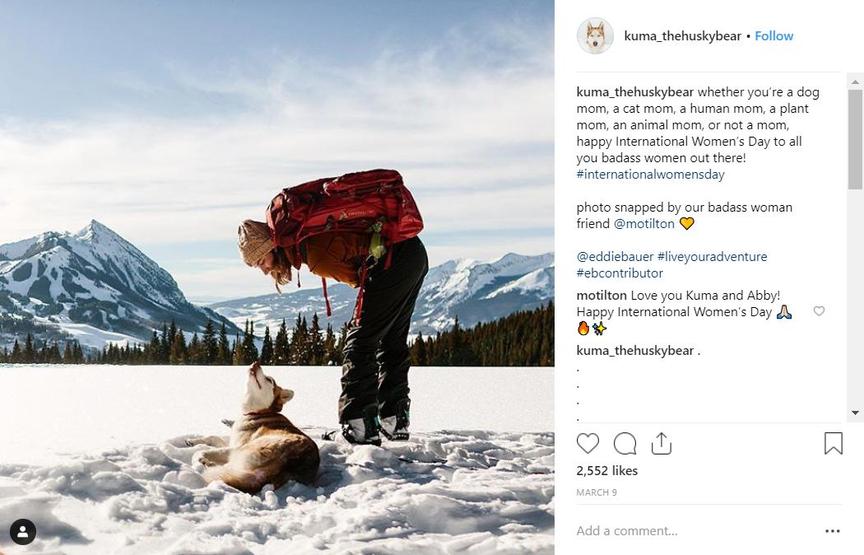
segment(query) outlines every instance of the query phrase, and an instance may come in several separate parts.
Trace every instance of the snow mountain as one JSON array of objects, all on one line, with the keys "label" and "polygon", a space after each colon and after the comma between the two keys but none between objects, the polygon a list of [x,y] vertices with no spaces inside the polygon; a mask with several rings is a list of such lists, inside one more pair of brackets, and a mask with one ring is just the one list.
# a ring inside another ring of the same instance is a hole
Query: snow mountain
[{"label": "snow mountain", "polygon": [[[153,329],[161,327],[163,322],[174,320],[180,328],[190,332],[202,330],[209,318],[219,323],[225,320],[209,309],[189,303],[171,275],[130,243],[101,223],[94,220],[78,233],[47,232],[31,238],[0,246],[0,343],[9,343],[14,336],[32,333],[39,339],[77,339],[82,345],[100,348],[108,341],[148,341]],[[238,331],[228,322],[231,333]]]},{"label": "snow mountain", "polygon": [[[554,299],[554,257],[552,253],[530,256],[510,253],[494,261],[452,260],[430,269],[419,295],[412,324],[412,333],[432,334],[452,326],[456,317],[464,327],[501,318],[518,311],[532,309]],[[290,292],[225,301],[209,305],[212,309],[240,326],[248,319],[254,320],[258,335],[267,324],[273,334],[283,318],[290,324],[300,314],[309,319],[317,312],[323,328],[328,322],[336,329],[351,318],[357,291],[343,284],[328,284],[328,291],[334,315],[328,320],[325,316],[325,303],[321,289],[303,289]]]}]

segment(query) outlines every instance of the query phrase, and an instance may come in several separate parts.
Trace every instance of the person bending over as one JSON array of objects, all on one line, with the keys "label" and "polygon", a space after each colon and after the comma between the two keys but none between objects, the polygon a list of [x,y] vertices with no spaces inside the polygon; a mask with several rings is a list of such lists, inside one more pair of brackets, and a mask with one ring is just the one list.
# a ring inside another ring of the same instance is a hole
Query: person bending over
[{"label": "person bending over", "polygon": [[[348,330],[344,347],[341,384],[342,388],[338,409],[343,436],[351,443],[381,445],[380,433],[390,440],[405,440],[409,438],[410,406],[408,375],[410,360],[407,338],[416,300],[428,268],[427,252],[418,236],[391,245],[389,265],[384,263],[383,256],[374,257],[370,248],[373,233],[341,232],[320,233],[301,241],[299,251],[302,261],[313,274],[361,289],[355,318]],[[268,224],[246,219],[239,228],[239,248],[245,263],[272,277],[278,287],[291,282],[292,268],[298,266],[288,250],[274,246]]]}]

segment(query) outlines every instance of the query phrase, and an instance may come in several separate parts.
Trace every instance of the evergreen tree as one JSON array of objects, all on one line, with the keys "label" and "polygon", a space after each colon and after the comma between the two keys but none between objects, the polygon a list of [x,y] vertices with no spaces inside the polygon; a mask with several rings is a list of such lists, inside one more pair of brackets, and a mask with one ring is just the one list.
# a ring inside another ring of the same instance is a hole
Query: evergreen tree
[{"label": "evergreen tree", "polygon": [[35,354],[32,335],[29,332],[26,337],[25,347],[23,353],[23,363],[34,363]]},{"label": "evergreen tree", "polygon": [[202,363],[203,356],[202,355],[203,350],[196,331],[189,343],[187,353],[187,363],[194,365],[198,365]]},{"label": "evergreen tree", "polygon": [[243,344],[243,360],[242,364],[247,365],[251,364],[259,359],[258,351],[254,341],[254,322],[250,321],[247,326],[247,330],[244,335]]},{"label": "evergreen tree", "polygon": [[321,334],[321,330],[319,320],[317,313],[314,313],[312,319],[311,327],[309,330],[309,344],[308,348],[309,352],[309,364],[314,365],[324,365],[324,342]]},{"label": "evergreen tree", "polygon": [[219,346],[212,321],[208,318],[202,338],[202,343],[201,348],[202,352],[200,357],[199,364],[211,365],[215,363],[219,357]]},{"label": "evergreen tree", "polygon": [[324,353],[324,357],[323,364],[328,365],[337,365],[342,363],[341,358],[338,356],[336,338],[331,325],[328,322],[323,343]]},{"label": "evergreen tree", "polygon": [[450,365],[455,366],[472,366],[477,365],[479,361],[471,346],[470,341],[459,324],[458,315],[455,319],[451,337],[452,337],[450,358]]},{"label": "evergreen tree", "polygon": [[172,337],[174,336],[169,336],[169,331],[166,323],[163,322],[162,330],[160,340],[160,344],[158,362],[161,364],[167,364],[169,361],[170,352]]},{"label": "evergreen tree", "polygon": [[441,339],[442,335],[440,331],[437,331],[435,337],[428,337],[426,342],[427,346],[427,356],[430,366],[440,366],[445,365],[444,354],[444,350]]},{"label": "evergreen tree", "polygon": [[[211,320],[200,335],[195,331],[188,346],[184,334],[173,322],[153,331],[149,341],[143,344],[107,344],[100,350],[90,350],[86,356],[78,341],[60,342],[34,339],[32,331],[20,330],[24,338],[16,337],[11,348],[0,347],[0,362],[11,363],[69,364],[84,363],[119,364],[232,364],[249,364],[258,358],[253,322],[247,320],[243,336],[236,336],[233,346],[228,339],[226,322],[221,322],[219,335],[214,333],[215,325]],[[516,313],[495,321],[482,323],[466,330],[457,318],[450,329],[428,337],[419,332],[409,349],[412,365],[495,366],[554,366],[554,304],[550,302],[535,309]],[[286,321],[282,321],[274,340],[268,325],[265,329],[260,355],[265,364],[341,364],[350,324],[345,323],[336,334],[330,324],[322,332],[317,314],[312,315],[311,326],[300,313],[289,337]],[[169,346],[167,360],[162,358],[166,342]],[[10,331],[0,317],[4,333]]]},{"label": "evergreen tree", "polygon": [[453,343],[452,330],[451,331],[445,332],[438,331],[436,334],[435,349],[435,366],[449,366],[452,362]]},{"label": "evergreen tree", "polygon": [[48,355],[48,350],[47,341],[44,341],[40,348],[34,340],[33,356],[31,362],[34,363],[42,363],[46,362]]},{"label": "evergreen tree", "polygon": [[298,314],[292,334],[289,347],[290,357],[290,363],[297,365],[309,365],[310,362],[308,326],[305,318]]},{"label": "evergreen tree", "polygon": [[[239,334],[235,334],[235,338],[233,344],[233,353],[232,360],[234,365],[240,365],[244,364],[245,359],[244,348],[244,343],[240,339]],[[246,330],[248,333],[248,320],[246,323]]]},{"label": "evergreen tree", "polygon": [[10,358],[12,363],[22,363],[22,355],[21,348],[19,344],[17,337],[15,340]]},{"label": "evergreen tree", "polygon": [[[554,304],[550,302],[546,305],[529,311],[515,313],[498,320],[479,324],[470,329],[464,329],[456,322],[451,330],[440,332],[424,341],[428,365],[439,366],[453,365],[464,366],[472,365],[491,366],[554,366]],[[419,365],[421,356],[420,337],[418,336],[411,348],[412,364]]]},{"label": "evergreen tree", "polygon": [[285,320],[283,319],[277,332],[274,346],[273,363],[279,365],[284,365],[289,364],[290,360],[289,344],[288,339],[286,324]]},{"label": "evergreen tree", "polygon": [[75,340],[73,347],[73,359],[76,364],[84,363],[85,359],[82,348],[79,343]]},{"label": "evergreen tree", "polygon": [[157,364],[160,362],[161,344],[158,332],[154,328],[151,338],[150,342],[147,349],[148,353],[147,362],[151,364]]},{"label": "evergreen tree", "polygon": [[62,362],[62,356],[60,352],[58,343],[55,341],[50,348],[48,358],[48,362],[52,364],[58,364]]},{"label": "evergreen tree", "polygon": [[182,330],[178,330],[172,321],[172,326],[175,330],[174,338],[171,345],[170,358],[170,364],[186,364],[187,348],[184,334],[183,334]]},{"label": "evergreen tree", "polygon": [[270,365],[273,363],[274,353],[274,348],[270,333],[269,326],[265,326],[265,332],[261,352],[260,361],[262,365]]},{"label": "evergreen tree", "polygon": [[411,347],[411,357],[415,366],[427,366],[428,364],[426,345],[422,332],[418,332],[418,336],[414,341]]},{"label": "evergreen tree", "polygon": [[227,329],[225,323],[222,321],[218,342],[218,352],[217,356],[218,364],[225,365],[230,365],[232,362],[232,350],[227,335]]}]

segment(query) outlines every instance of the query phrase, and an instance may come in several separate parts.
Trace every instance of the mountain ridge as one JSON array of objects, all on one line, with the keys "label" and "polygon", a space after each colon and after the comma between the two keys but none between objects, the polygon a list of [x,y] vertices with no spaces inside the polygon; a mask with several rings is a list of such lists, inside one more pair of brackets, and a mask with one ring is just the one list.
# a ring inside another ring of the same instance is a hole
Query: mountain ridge
[{"label": "mountain ridge", "polygon": [[[322,289],[303,289],[282,294],[259,295],[198,306],[188,301],[171,274],[110,228],[95,219],[75,233],[51,231],[0,246],[0,347],[31,332],[39,341],[67,341],[74,338],[85,346],[101,348],[109,342],[148,342],[153,330],[172,320],[187,333],[201,332],[208,319],[218,324],[225,322],[230,334],[238,333],[247,320],[253,320],[259,338],[268,324],[273,331],[283,318],[291,322],[299,313],[309,319],[318,312],[322,326],[339,327],[352,316],[357,290],[339,283],[327,287],[334,315],[329,319],[324,316],[325,304]],[[450,328],[457,317],[465,328],[517,312],[535,308],[554,298],[554,254],[525,255],[509,252],[494,260],[451,259],[430,269],[419,294],[410,333],[432,334]]]},{"label": "mountain ridge", "polygon": [[[451,327],[457,316],[464,327],[501,318],[518,311],[535,308],[554,298],[554,254],[529,255],[508,253],[492,261],[479,261],[472,259],[454,259],[430,268],[420,292],[412,321],[412,333],[433,334]],[[247,320],[255,321],[256,334],[260,335],[267,325],[274,331],[284,317],[289,323],[300,314],[309,319],[317,312],[324,327],[329,323],[336,329],[351,318],[357,291],[341,283],[327,286],[334,315],[329,319],[324,317],[325,305],[322,291],[318,289],[303,289],[289,292],[260,295],[212,303],[207,306],[240,326]]]},{"label": "mountain ridge", "polygon": [[110,228],[94,219],[85,227],[75,233],[50,231],[22,240],[0,246],[0,342],[9,342],[9,334],[20,335],[27,327],[42,340],[62,340],[77,339],[82,345],[101,348],[108,341],[146,341],[154,329],[171,320],[187,331],[201,331],[209,318],[217,323],[226,322],[232,333],[238,331],[232,324],[207,308],[194,305],[187,300],[171,274]]}]

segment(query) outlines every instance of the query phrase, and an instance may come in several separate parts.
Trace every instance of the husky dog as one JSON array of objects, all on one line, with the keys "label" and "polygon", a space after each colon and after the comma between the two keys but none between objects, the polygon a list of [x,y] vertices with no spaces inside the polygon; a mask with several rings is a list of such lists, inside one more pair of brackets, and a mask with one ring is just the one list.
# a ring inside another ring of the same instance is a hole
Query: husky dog
[{"label": "husky dog", "polygon": [[586,42],[589,52],[599,53],[604,51],[606,47],[605,37],[604,22],[601,21],[598,26],[593,26],[589,20],[587,27],[586,34]]},{"label": "husky dog", "polygon": [[242,406],[242,415],[233,424],[229,443],[217,435],[186,441],[187,445],[206,445],[216,448],[196,453],[193,461],[204,466],[203,476],[208,483],[218,480],[247,493],[257,493],[265,484],[271,484],[277,489],[291,479],[309,484],[315,480],[320,462],[318,447],[316,443],[280,413],[284,404],[293,398],[293,391],[279,387],[272,378],[265,374],[257,361],[249,367],[246,391]]}]

